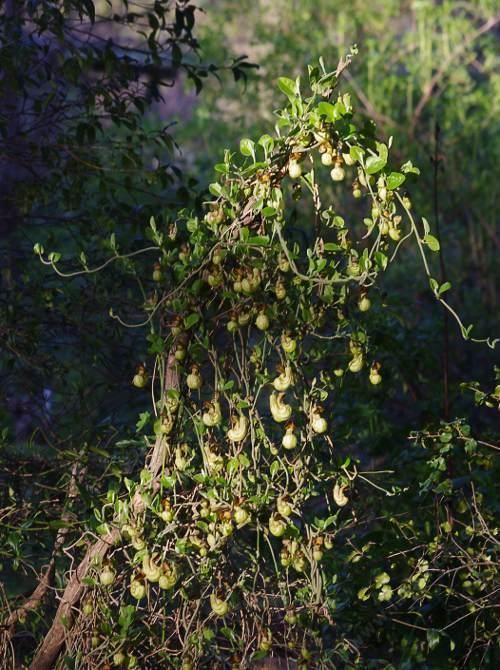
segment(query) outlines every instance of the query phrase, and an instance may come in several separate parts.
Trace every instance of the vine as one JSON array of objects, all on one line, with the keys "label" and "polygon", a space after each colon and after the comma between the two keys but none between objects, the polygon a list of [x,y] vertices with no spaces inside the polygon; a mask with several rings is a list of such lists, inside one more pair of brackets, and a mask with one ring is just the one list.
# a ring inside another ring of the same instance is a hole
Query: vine
[{"label": "vine", "polygon": [[[395,260],[402,243],[414,237],[435,298],[455,317],[465,338],[470,332],[442,297],[449,285],[439,286],[431,276],[425,248],[435,253],[440,248],[426,221],[420,237],[406,190],[419,171],[408,161],[395,170],[390,161],[391,140],[386,144],[377,139],[373,122],[357,123],[349,95],[337,93],[338,78],[351,59],[352,54],[331,73],[322,64],[309,68],[310,95],[303,97],[300,80],[280,79],[278,83],[289,103],[277,113],[276,134],[240,141],[240,156],[229,151],[215,168],[220,176],[209,188],[212,197],[202,218],[183,211],[165,235],[152,218],[148,234],[160,254],[151,274],[156,288],[144,305],[149,316],[142,322],[126,326],[148,325],[156,359],[150,377],[145,364],[139,365],[132,382],[140,390],[152,385],[153,411],[141,417],[146,463],[137,482],[124,478],[126,492],[110,490],[104,508],[96,513],[100,540],[90,548],[71,607],[87,592],[66,644],[82,669],[111,661],[116,666],[153,668],[244,667],[270,657],[296,663],[297,667],[335,668],[341,658],[356,658],[359,652],[348,636],[338,633],[327,564],[361,521],[356,502],[358,479],[389,498],[397,492],[374,483],[352,455],[340,454],[335,431],[337,397],[342,394],[345,376],[367,372],[366,381],[375,387],[382,383],[384,372],[371,343],[366,314],[377,299],[377,279]],[[348,187],[365,212],[361,220],[336,210],[337,190]],[[381,603],[394,597],[385,571],[359,597],[364,601],[373,589]],[[43,262],[57,269],[58,256],[43,257],[44,249],[36,248]],[[112,260],[129,259],[141,252],[117,256],[90,272],[97,272]],[[37,658],[54,643],[49,635]],[[481,340],[493,348],[497,340]]]}]

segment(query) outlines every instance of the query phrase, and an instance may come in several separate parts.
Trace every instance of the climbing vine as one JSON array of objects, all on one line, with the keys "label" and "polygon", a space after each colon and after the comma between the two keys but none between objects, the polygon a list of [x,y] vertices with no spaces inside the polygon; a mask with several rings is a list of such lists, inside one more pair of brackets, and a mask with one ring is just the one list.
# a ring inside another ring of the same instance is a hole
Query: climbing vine
[{"label": "climbing vine", "polygon": [[[239,668],[268,659],[286,659],[300,668],[332,668],[360,661],[360,652],[343,625],[339,596],[347,576],[331,571],[348,547],[346,567],[369,556],[370,543],[356,549],[352,537],[373,522],[367,499],[401,493],[401,486],[376,484],[376,473],[363,470],[353,445],[336,434],[338,401],[349,393],[348,378],[374,389],[385,382],[383,355],[372,342],[368,315],[374,304],[384,309],[377,282],[397,259],[402,244],[415,241],[438,301],[449,288],[431,278],[426,256],[440,248],[426,221],[416,222],[408,190],[420,171],[410,161],[394,166],[390,157],[391,143],[379,140],[374,123],[357,121],[349,95],[339,91],[339,78],[351,59],[351,53],[332,73],[322,65],[309,67],[306,92],[301,81],[281,78],[278,83],[288,102],[276,115],[275,134],[240,141],[239,153],[226,150],[202,217],[183,210],[173,221],[149,220],[148,237],[153,245],[143,251],[155,255],[142,321],[130,322],[124,314],[109,313],[127,327],[149,326],[150,358],[140,364],[130,378],[138,393],[151,392],[151,410],[140,416],[137,441],[145,463],[137,478],[122,477],[122,486],[110,487],[104,507],[95,510],[96,524],[82,538],[88,553],[70,581],[54,621],[76,614],[64,643],[74,668],[108,667]],[[360,604],[371,599],[389,606],[397,596],[387,571],[379,569],[369,584],[358,575],[355,596]],[[401,577],[399,598],[410,598],[429,581],[429,558],[414,563],[411,574]],[[38,652],[32,668],[50,667],[64,640],[54,625]],[[36,246],[38,256],[64,276],[59,255]],[[338,210],[339,189],[351,191],[352,212]],[[137,253],[115,259],[132,264]]]}]

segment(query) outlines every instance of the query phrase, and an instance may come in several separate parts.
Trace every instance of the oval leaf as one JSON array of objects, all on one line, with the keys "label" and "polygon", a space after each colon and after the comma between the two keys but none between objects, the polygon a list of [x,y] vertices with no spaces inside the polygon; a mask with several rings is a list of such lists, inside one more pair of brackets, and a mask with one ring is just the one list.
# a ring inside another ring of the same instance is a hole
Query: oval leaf
[{"label": "oval leaf", "polygon": [[263,148],[265,152],[266,156],[270,153],[271,153],[274,148],[274,139],[268,134],[263,134],[258,141],[258,144],[263,147]]},{"label": "oval leaf", "polygon": [[434,252],[438,252],[440,248],[440,245],[438,239],[432,235],[428,234],[424,236],[424,243],[428,246],[430,250]]},{"label": "oval leaf", "polygon": [[386,164],[386,160],[377,156],[369,156],[366,161],[365,169],[367,174],[374,174],[378,172],[384,168]]},{"label": "oval leaf", "polygon": [[333,122],[335,119],[335,113],[334,106],[328,102],[323,101],[318,104],[317,111],[320,116],[325,116],[329,121]]},{"label": "oval leaf", "polygon": [[394,190],[398,188],[402,184],[403,184],[406,179],[405,175],[401,173],[395,172],[391,172],[387,178],[387,188],[390,190]]},{"label": "oval leaf", "polygon": [[360,146],[355,145],[350,147],[350,149],[349,153],[352,159],[357,162],[361,162],[363,157],[364,151]]},{"label": "oval leaf", "polygon": [[219,198],[222,194],[222,188],[220,184],[216,182],[209,184],[209,192],[213,195]]},{"label": "oval leaf", "polygon": [[296,86],[295,81],[290,79],[286,77],[280,77],[278,80],[278,87],[289,99],[291,102],[296,96]]},{"label": "oval leaf", "polygon": [[240,142],[240,153],[245,156],[250,156],[254,157],[255,154],[254,149],[254,143],[251,139],[247,138],[243,138]]}]

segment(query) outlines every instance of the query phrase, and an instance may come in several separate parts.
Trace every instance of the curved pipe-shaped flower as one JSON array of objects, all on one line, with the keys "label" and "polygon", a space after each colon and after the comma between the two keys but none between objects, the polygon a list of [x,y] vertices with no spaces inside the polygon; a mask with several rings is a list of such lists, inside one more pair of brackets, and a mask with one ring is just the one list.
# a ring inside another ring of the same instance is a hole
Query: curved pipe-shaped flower
[{"label": "curved pipe-shaped flower", "polygon": [[228,613],[230,608],[228,602],[222,598],[215,593],[210,594],[210,602],[211,608],[214,614],[218,616],[224,616]]},{"label": "curved pipe-shaped flower", "polygon": [[292,371],[291,366],[287,364],[285,368],[281,374],[274,379],[273,384],[276,391],[283,392],[287,390],[293,383],[293,375]]},{"label": "curved pipe-shaped flower", "polygon": [[341,507],[345,506],[348,502],[348,498],[344,493],[344,491],[347,487],[338,483],[336,483],[333,490],[333,497],[336,504]]},{"label": "curved pipe-shaped flower", "polygon": [[353,373],[357,373],[363,368],[364,364],[364,359],[363,354],[356,354],[350,361],[348,365],[348,367],[349,371]]},{"label": "curved pipe-shaped flower", "polygon": [[278,422],[284,422],[289,420],[292,413],[292,406],[283,402],[284,392],[278,393],[272,392],[270,398],[270,410],[274,420]]},{"label": "curved pipe-shaped flower", "polygon": [[222,456],[215,451],[214,451],[209,447],[205,447],[204,452],[207,466],[210,473],[219,473],[223,469],[224,465],[224,461]]},{"label": "curved pipe-shaped flower", "polygon": [[243,441],[246,436],[248,428],[248,421],[247,417],[242,414],[238,417],[234,416],[232,418],[232,428],[228,430],[227,435],[229,439],[233,442],[239,442]]},{"label": "curved pipe-shaped flower", "polygon": [[159,587],[162,589],[167,590],[173,587],[177,580],[178,575],[177,570],[175,563],[171,562],[164,562],[161,567],[162,573],[159,579]]},{"label": "curved pipe-shaped flower", "polygon": [[156,582],[160,579],[161,573],[161,567],[155,563],[153,559],[146,553],[143,558],[142,565],[143,571],[145,575],[147,580],[151,582]]},{"label": "curved pipe-shaped flower", "polygon": [[222,416],[219,402],[215,400],[207,403],[207,408],[202,416],[202,420],[205,426],[209,427],[213,427],[219,425],[222,420]]}]

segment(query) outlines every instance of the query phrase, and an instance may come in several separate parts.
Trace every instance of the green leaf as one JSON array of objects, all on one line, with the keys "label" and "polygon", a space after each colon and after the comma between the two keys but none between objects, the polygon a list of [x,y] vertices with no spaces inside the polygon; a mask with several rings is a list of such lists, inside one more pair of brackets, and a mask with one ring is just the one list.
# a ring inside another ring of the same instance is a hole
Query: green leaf
[{"label": "green leaf", "polygon": [[462,334],[464,338],[464,339],[468,339],[469,336],[474,326],[472,324],[468,326],[463,328],[462,330]]},{"label": "green leaf", "polygon": [[376,147],[380,158],[385,160],[387,163],[388,155],[388,148],[385,144],[380,142],[376,142]]},{"label": "green leaf", "polygon": [[337,518],[337,514],[330,516],[325,519],[323,525],[323,530],[325,530],[335,522]]},{"label": "green leaf", "polygon": [[440,633],[438,630],[432,629],[428,629],[426,633],[429,650],[431,651],[439,644],[440,640]]},{"label": "green leaf", "polygon": [[150,346],[148,348],[148,352],[154,354],[160,354],[164,352],[165,348],[165,343],[163,338],[159,334],[155,333],[150,333],[146,339],[150,342]]},{"label": "green leaf", "polygon": [[228,174],[229,172],[229,167],[230,166],[225,163],[217,163],[214,167],[215,171],[224,174]]},{"label": "green leaf", "polygon": [[161,479],[161,486],[166,489],[172,489],[174,486],[176,482],[176,478],[173,476],[167,476],[163,475]]},{"label": "green leaf", "polygon": [[198,228],[198,221],[196,218],[192,218],[187,221],[187,222],[186,226],[188,231],[192,233],[196,231]]},{"label": "green leaf", "polygon": [[248,238],[247,243],[247,244],[257,246],[269,246],[270,242],[269,236],[253,236]]},{"label": "green leaf", "polygon": [[254,156],[254,161],[240,173],[242,177],[247,177],[251,176],[261,169],[264,169],[268,167],[268,163],[265,161],[256,161]]},{"label": "green leaf", "polygon": [[234,642],[235,644],[237,639],[235,634],[233,630],[227,627],[221,627],[220,631],[228,640],[234,644]]},{"label": "green leaf", "polygon": [[187,554],[188,544],[187,540],[178,538],[175,544],[175,551],[180,554]]},{"label": "green leaf", "polygon": [[80,580],[82,584],[86,586],[91,587],[96,585],[96,580],[95,580],[91,577],[84,577]]},{"label": "green leaf", "polygon": [[50,520],[48,523],[48,527],[52,529],[57,530],[70,527],[70,523],[60,520]]},{"label": "green leaf", "polygon": [[325,116],[328,120],[332,122],[336,120],[335,114],[335,110],[334,105],[328,102],[322,101],[317,105],[317,111],[320,116]]},{"label": "green leaf", "polygon": [[192,313],[184,319],[184,325],[186,329],[187,330],[191,328],[194,325],[200,320],[200,315],[197,313]]},{"label": "green leaf", "polygon": [[434,252],[438,252],[440,248],[440,245],[438,239],[432,235],[428,234],[427,233],[424,237],[424,243],[428,246],[430,250]]},{"label": "green leaf", "polygon": [[274,140],[270,135],[266,134],[264,134],[259,138],[258,143],[259,145],[263,147],[266,157],[273,151],[274,147]]},{"label": "green leaf", "polygon": [[266,217],[264,218],[269,218],[275,215],[276,213],[276,209],[273,207],[268,207],[270,206],[263,208],[262,212],[262,216]]},{"label": "green leaf", "polygon": [[237,471],[239,466],[239,463],[237,459],[233,457],[227,461],[226,468],[226,472],[231,473]]},{"label": "green leaf", "polygon": [[244,156],[251,156],[255,162],[255,144],[251,139],[247,138],[240,139],[240,153]]},{"label": "green leaf", "polygon": [[106,459],[110,459],[110,454],[109,452],[105,450],[95,446],[91,446],[88,450]]},{"label": "green leaf", "polygon": [[211,629],[207,627],[202,628],[203,633],[203,637],[206,641],[210,641],[209,642],[213,640],[215,636],[215,632]]},{"label": "green leaf", "polygon": [[328,121],[333,122],[337,121],[343,117],[346,113],[346,108],[342,101],[339,100],[334,104],[324,101],[320,102],[317,107],[316,110],[319,116],[323,116],[327,118]]},{"label": "green leaf", "polygon": [[252,655],[252,661],[258,661],[263,659],[267,657],[268,656],[268,652],[263,650],[256,650]]},{"label": "green leaf", "polygon": [[138,432],[142,430],[146,425],[148,422],[150,418],[150,412],[146,411],[144,412],[143,412],[139,415],[139,419],[136,424],[136,431]]},{"label": "green leaf", "polygon": [[361,162],[363,158],[363,156],[365,152],[363,148],[359,146],[355,145],[356,146],[351,146],[349,153],[352,159],[356,162]]},{"label": "green leaf", "polygon": [[386,160],[376,156],[369,156],[366,161],[365,167],[366,173],[370,175],[376,173],[380,171],[384,168],[386,164]]},{"label": "green leaf", "polygon": [[376,144],[378,153],[378,156],[371,155],[367,158],[366,162],[365,167],[367,174],[374,174],[378,172],[384,168],[387,162],[388,154],[388,149],[386,145],[382,143],[377,142]]},{"label": "green leaf", "polygon": [[413,166],[413,165],[411,161],[406,161],[401,167],[401,171],[406,174],[409,173],[413,173],[419,176],[420,172],[419,168]]},{"label": "green leaf", "polygon": [[383,270],[387,269],[388,262],[388,258],[383,252],[377,251],[374,256],[377,266]]},{"label": "green leaf", "polygon": [[365,601],[369,599],[369,591],[370,587],[364,587],[359,590],[357,594],[357,598],[362,601]]},{"label": "green leaf", "polygon": [[238,460],[242,467],[246,468],[250,467],[250,461],[248,455],[243,452],[238,456]]},{"label": "green leaf", "polygon": [[346,113],[346,107],[340,98],[334,105],[334,110],[335,120],[337,120],[343,117]]},{"label": "green leaf", "polygon": [[136,610],[135,606],[131,605],[121,606],[119,616],[119,624],[121,628],[121,632],[122,634],[126,633],[128,629],[133,622]]},{"label": "green leaf", "polygon": [[273,476],[280,470],[281,466],[279,461],[276,460],[272,462],[270,468],[270,473],[271,477],[275,477]]},{"label": "green leaf", "polygon": [[369,253],[367,248],[365,248],[362,255],[359,259],[359,262],[360,268],[362,272],[368,272],[371,266],[371,261],[369,257]]},{"label": "green leaf", "polygon": [[451,284],[450,282],[446,282],[440,286],[438,291],[439,295],[442,295],[443,294],[450,289],[451,289]]},{"label": "green leaf", "polygon": [[336,243],[328,242],[324,244],[324,251],[338,251],[342,249],[342,247]]},{"label": "green leaf", "polygon": [[281,91],[288,97],[291,102],[296,98],[297,94],[296,87],[296,82],[286,77],[280,77],[278,80],[278,86]]},{"label": "green leaf", "polygon": [[153,477],[151,471],[144,468],[144,469],[141,470],[140,475],[140,481],[142,485],[149,484],[151,481]]},{"label": "green leaf", "polygon": [[387,178],[387,188],[390,190],[394,190],[403,184],[406,179],[405,175],[397,172],[391,172]]},{"label": "green leaf", "polygon": [[380,588],[384,585],[390,583],[390,577],[387,572],[381,572],[375,576],[375,584],[376,588]]},{"label": "green leaf", "polygon": [[219,198],[222,194],[222,187],[219,183],[215,182],[209,185],[209,192],[213,195]]},{"label": "green leaf", "polygon": [[76,670],[76,662],[74,658],[68,655],[65,655],[63,659],[65,669],[68,670]]}]

